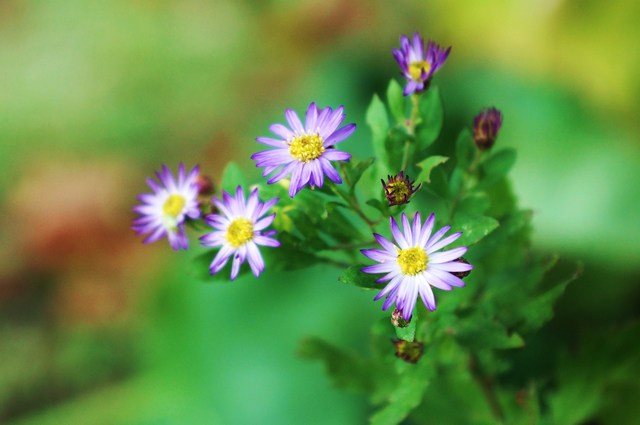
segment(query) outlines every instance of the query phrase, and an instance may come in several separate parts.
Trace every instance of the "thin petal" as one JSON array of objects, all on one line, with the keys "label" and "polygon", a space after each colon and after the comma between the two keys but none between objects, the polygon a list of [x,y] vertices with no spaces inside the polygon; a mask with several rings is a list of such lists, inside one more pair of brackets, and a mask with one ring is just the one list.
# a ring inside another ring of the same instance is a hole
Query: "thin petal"
[{"label": "thin petal", "polygon": [[451,250],[438,252],[429,255],[429,261],[434,264],[443,263],[458,259],[467,252],[467,247],[459,247]]}]

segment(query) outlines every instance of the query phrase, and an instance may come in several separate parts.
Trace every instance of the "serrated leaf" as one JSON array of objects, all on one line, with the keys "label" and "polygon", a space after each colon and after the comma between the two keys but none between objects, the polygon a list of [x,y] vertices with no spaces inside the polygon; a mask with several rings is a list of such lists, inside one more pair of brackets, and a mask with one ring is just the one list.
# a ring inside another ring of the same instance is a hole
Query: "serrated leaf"
[{"label": "serrated leaf", "polygon": [[373,289],[381,289],[385,285],[382,283],[376,283],[377,278],[376,275],[369,274],[361,271],[361,269],[366,266],[361,264],[359,265],[352,266],[343,271],[341,275],[337,278],[339,282],[364,288]]},{"label": "serrated leaf", "polygon": [[389,173],[388,164],[388,159],[385,146],[389,124],[387,113],[384,104],[377,95],[374,95],[366,113],[366,121],[372,132],[372,143],[375,156],[378,160],[377,166],[379,171],[383,176]]},{"label": "serrated leaf", "polygon": [[481,183],[483,187],[485,187],[493,184],[507,175],[512,168],[516,161],[516,151],[510,147],[497,152],[485,160],[481,164]]},{"label": "serrated leaf", "polygon": [[462,213],[455,214],[453,229],[456,231],[462,231],[463,234],[456,243],[460,245],[469,246],[478,242],[494,230],[499,226],[499,222],[495,219],[491,217],[480,215],[469,215]]},{"label": "serrated leaf", "polygon": [[421,183],[423,182],[430,183],[430,179],[431,171],[436,167],[447,162],[449,158],[444,156],[435,155],[427,158],[417,164],[417,165],[421,170],[416,180],[417,183]]},{"label": "serrated leaf", "polygon": [[235,162],[229,162],[225,168],[222,175],[221,181],[221,185],[222,189],[232,194],[233,194],[238,186],[242,186],[246,193],[247,189],[247,183],[245,177],[244,177],[240,168]]},{"label": "serrated leaf", "polygon": [[422,157],[422,153],[436,140],[442,128],[444,115],[442,101],[437,87],[431,87],[425,94],[421,96],[419,108],[421,120],[416,129],[416,144],[415,151],[418,157]]},{"label": "serrated leaf", "polygon": [[370,421],[372,425],[396,425],[402,422],[420,403],[431,378],[435,372],[435,368],[428,358],[423,358],[415,365],[407,365],[397,385],[388,397],[388,404],[383,408],[379,410],[371,417]]},{"label": "serrated leaf", "polygon": [[403,123],[406,119],[406,99],[403,94],[403,90],[399,83],[395,80],[391,80],[387,89],[387,102],[391,113],[397,123]]},{"label": "serrated leaf", "polygon": [[301,342],[298,353],[301,357],[308,359],[316,359],[322,361],[332,382],[336,387],[368,391],[372,385],[372,375],[366,362],[355,356],[342,350],[331,344],[318,338],[307,338]]}]

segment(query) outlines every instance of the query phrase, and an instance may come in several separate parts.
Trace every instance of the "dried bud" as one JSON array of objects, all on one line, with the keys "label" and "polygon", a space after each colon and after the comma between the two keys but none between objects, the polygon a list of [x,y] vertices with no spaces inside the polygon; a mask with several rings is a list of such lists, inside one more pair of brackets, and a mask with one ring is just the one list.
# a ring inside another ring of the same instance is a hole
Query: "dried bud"
[{"label": "dried bud", "polygon": [[489,150],[494,144],[502,123],[502,114],[497,108],[489,108],[480,112],[475,118],[473,132],[474,141],[478,149],[483,150]]},{"label": "dried bud", "polygon": [[423,344],[417,341],[410,342],[405,340],[399,339],[393,339],[392,342],[396,349],[396,356],[400,358],[406,362],[415,364],[421,357],[423,353]]},{"label": "dried bud", "polygon": [[198,196],[207,196],[213,194],[214,190],[214,186],[212,180],[207,176],[199,173],[195,180],[198,190]]},{"label": "dried bud", "polygon": [[[469,270],[470,271],[454,272],[450,272],[450,273],[459,278],[462,279],[466,277],[470,274],[471,271]],[[463,257],[461,257],[456,260],[455,261],[467,264],[471,264]]]},{"label": "dried bud", "polygon": [[400,310],[396,308],[393,312],[391,318],[391,322],[394,327],[402,328],[406,328],[410,323],[411,319],[407,320],[403,319],[402,314],[402,310]]},{"label": "dried bud", "polygon": [[412,196],[421,186],[421,184],[414,188],[413,186],[415,182],[410,181],[410,177],[405,175],[402,170],[398,175],[393,177],[389,175],[386,183],[381,179],[385,194],[389,202],[389,206],[407,204]]}]

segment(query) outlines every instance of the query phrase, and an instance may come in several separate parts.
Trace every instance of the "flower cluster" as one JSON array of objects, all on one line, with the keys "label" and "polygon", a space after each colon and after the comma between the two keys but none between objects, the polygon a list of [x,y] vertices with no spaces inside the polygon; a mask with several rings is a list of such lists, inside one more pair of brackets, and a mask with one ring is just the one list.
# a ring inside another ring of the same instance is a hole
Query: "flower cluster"
[{"label": "flower cluster", "polygon": [[[133,228],[137,233],[147,235],[145,243],[154,242],[166,236],[173,250],[187,249],[188,243],[185,226],[188,222],[200,219],[211,229],[199,238],[202,246],[216,249],[209,266],[210,274],[217,274],[230,262],[230,279],[236,279],[243,263],[247,262],[249,268],[256,277],[265,271],[265,261],[259,247],[281,247],[275,230],[270,230],[277,214],[271,210],[279,202],[278,198],[261,201],[257,184],[246,198],[244,186],[238,185],[234,194],[223,191],[219,193],[210,178],[200,173],[198,166],[187,172],[184,165],[180,163],[176,177],[165,164],[156,175],[158,180],[147,179],[153,193],[138,195],[142,204],[133,208],[140,216],[133,221]],[[364,273],[384,275],[375,282],[387,284],[374,299],[384,298],[383,311],[395,303],[394,323],[405,326],[411,321],[418,296],[429,310],[435,310],[436,304],[433,287],[447,291],[464,285],[462,278],[474,267],[461,257],[468,249],[463,246],[440,251],[460,238],[461,232],[444,237],[451,227],[445,226],[434,232],[435,215],[431,214],[423,224],[417,211],[411,224],[405,212],[400,216],[401,228],[393,216],[389,217],[393,242],[373,231],[378,221],[370,220],[360,206],[353,186],[363,173],[362,169],[352,183],[346,179],[351,187],[346,192],[333,187],[334,204],[350,209],[368,225],[382,249],[362,249],[362,254],[379,263],[361,268]],[[293,199],[304,187],[323,188],[326,176],[335,185],[342,184],[343,179],[333,162],[348,162],[352,155],[335,147],[354,133],[357,126],[353,123],[342,125],[345,119],[344,108],[319,107],[312,102],[305,111],[304,122],[292,108],[285,111],[286,125],[275,123],[268,128],[276,137],[257,137],[257,142],[272,148],[254,153],[251,157],[270,185],[279,182],[288,187],[288,196]],[[431,41],[426,44],[416,32],[411,40],[403,34],[399,49],[393,49],[393,54],[407,82],[403,95],[414,94],[414,118],[418,112],[418,95],[428,89],[433,75],[442,67],[450,52]],[[388,206],[407,205],[423,183],[416,185],[403,171],[381,180]],[[479,148],[493,143],[501,122],[500,112],[492,108],[475,118],[474,132]],[[408,134],[413,134],[416,123],[412,117],[407,123]],[[275,209],[284,215],[295,205]],[[348,250],[363,244],[343,244]],[[409,151],[405,150],[404,159],[409,158]],[[341,164],[342,172],[350,169]],[[409,149],[406,144],[396,149]]]}]

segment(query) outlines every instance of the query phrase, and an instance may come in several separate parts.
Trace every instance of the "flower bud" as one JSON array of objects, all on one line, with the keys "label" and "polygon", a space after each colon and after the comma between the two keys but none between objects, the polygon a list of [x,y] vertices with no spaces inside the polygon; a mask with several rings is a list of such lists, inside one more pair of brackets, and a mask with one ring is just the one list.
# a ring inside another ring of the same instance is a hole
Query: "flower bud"
[{"label": "flower bud", "polygon": [[473,133],[474,141],[478,149],[483,150],[489,150],[494,144],[502,123],[502,114],[497,108],[489,108],[482,111],[475,117],[474,122]]},{"label": "flower bud", "polygon": [[404,175],[404,171],[400,171],[399,175],[393,176],[388,175],[388,179],[386,183],[381,178],[381,181],[386,197],[389,202],[389,206],[408,204],[411,197],[421,186],[421,184],[414,188],[413,186],[415,182],[410,180],[409,176]]},{"label": "flower bud", "polygon": [[423,353],[423,344],[417,341],[410,342],[405,340],[399,339],[393,339],[392,342],[396,349],[395,355],[401,359],[406,362],[415,364],[421,357]]},{"label": "flower bud", "polygon": [[[471,271],[469,270],[470,271],[454,272],[450,272],[450,273],[459,278],[462,279],[466,277],[470,274]],[[463,257],[461,257],[456,260],[455,261],[467,264],[471,264]]]},{"label": "flower bud", "polygon": [[196,185],[198,189],[198,196],[207,196],[213,194],[214,190],[214,186],[212,180],[207,176],[203,174],[198,174],[195,180]]},{"label": "flower bud", "polygon": [[391,322],[394,327],[403,328],[405,328],[410,325],[411,319],[407,320],[404,320],[402,316],[402,310],[395,308],[392,314],[391,318]]}]

